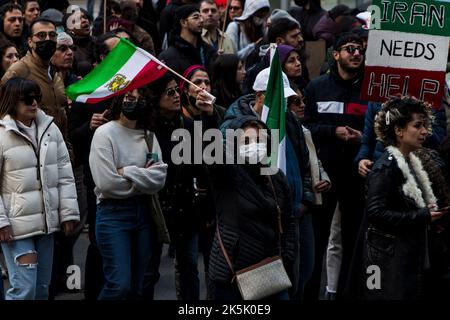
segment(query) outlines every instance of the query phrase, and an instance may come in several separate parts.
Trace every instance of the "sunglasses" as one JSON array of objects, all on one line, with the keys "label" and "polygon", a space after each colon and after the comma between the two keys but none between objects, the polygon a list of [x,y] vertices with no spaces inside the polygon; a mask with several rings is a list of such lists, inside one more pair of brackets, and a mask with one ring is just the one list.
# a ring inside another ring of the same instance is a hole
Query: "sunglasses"
[{"label": "sunglasses", "polygon": [[22,97],[21,96],[21,101],[23,101],[25,105],[30,106],[32,105],[35,100],[38,103],[40,103],[42,98],[42,95],[40,94],[28,94]]},{"label": "sunglasses", "polygon": [[37,32],[37,33],[32,36],[34,36],[38,38],[42,41],[46,40],[47,36],[48,36],[50,40],[52,40],[56,41],[57,37],[57,33],[54,31],[47,32],[43,31],[39,32]]},{"label": "sunglasses", "polygon": [[179,93],[179,87],[177,86],[175,87],[166,89],[165,94],[170,97],[174,96]]},{"label": "sunglasses", "polygon": [[57,47],[57,51],[58,50],[62,52],[66,52],[69,49],[73,51],[76,51],[76,46],[72,45],[71,46],[67,45],[61,45]]},{"label": "sunglasses", "polygon": [[236,6],[230,6],[229,8],[230,12],[231,10],[236,11],[242,10],[242,7]]},{"label": "sunglasses", "polygon": [[349,46],[345,46],[347,47],[341,47],[339,51],[344,50],[348,52],[349,54],[354,55],[358,49],[360,55],[364,55],[366,51],[367,50],[361,47]]}]

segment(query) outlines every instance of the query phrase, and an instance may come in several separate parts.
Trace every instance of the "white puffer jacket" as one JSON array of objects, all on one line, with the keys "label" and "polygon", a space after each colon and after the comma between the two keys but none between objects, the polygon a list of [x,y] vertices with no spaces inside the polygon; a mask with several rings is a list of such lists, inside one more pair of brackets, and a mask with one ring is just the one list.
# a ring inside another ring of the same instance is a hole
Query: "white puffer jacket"
[{"label": "white puffer jacket", "polygon": [[68,152],[61,133],[53,122],[52,118],[39,109],[35,121],[38,132],[38,147],[36,151],[30,139],[19,130],[14,120],[8,115],[3,118],[0,123],[0,228],[10,225],[12,229],[13,239],[17,240],[39,235],[48,234],[60,230],[60,223],[71,220],[79,221],[79,212],[74,178]]}]

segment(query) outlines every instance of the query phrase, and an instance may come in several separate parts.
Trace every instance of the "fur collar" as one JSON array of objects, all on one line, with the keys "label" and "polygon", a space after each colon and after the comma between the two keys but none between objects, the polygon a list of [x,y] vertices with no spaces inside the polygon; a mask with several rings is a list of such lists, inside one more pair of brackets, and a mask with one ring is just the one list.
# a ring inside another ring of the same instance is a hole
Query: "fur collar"
[{"label": "fur collar", "polygon": [[414,200],[418,208],[426,207],[429,204],[436,204],[437,200],[433,193],[428,175],[424,169],[420,160],[415,154],[411,153],[409,157],[411,167],[415,174],[425,194],[423,194],[410,170],[410,169],[403,155],[397,147],[389,146],[387,150],[396,160],[399,168],[402,172],[406,180],[402,187],[404,194]]}]

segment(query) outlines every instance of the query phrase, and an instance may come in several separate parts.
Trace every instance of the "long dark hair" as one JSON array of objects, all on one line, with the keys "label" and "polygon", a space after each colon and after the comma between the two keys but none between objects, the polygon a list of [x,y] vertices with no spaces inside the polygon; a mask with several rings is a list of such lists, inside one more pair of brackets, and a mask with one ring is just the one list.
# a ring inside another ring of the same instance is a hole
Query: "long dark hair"
[{"label": "long dark hair", "polygon": [[32,93],[37,95],[41,94],[41,90],[37,83],[31,80],[19,77],[13,77],[0,87],[0,119],[3,119],[6,115],[10,115],[12,118],[16,118],[17,114],[17,102],[22,100],[25,95]]},{"label": "long dark hair", "polygon": [[0,77],[2,77],[6,71],[7,70],[3,70],[3,68],[2,61],[7,49],[11,47],[17,48],[13,43],[7,40],[0,39]]},{"label": "long dark hair", "polygon": [[217,104],[222,106],[226,108],[233,102],[242,95],[242,91],[240,85],[236,81],[236,76],[240,59],[236,54],[223,54],[218,57],[215,61],[212,66],[212,86],[214,94],[218,98]]},{"label": "long dark hair", "polygon": [[150,130],[154,131],[156,128],[156,124],[160,116],[160,107],[159,103],[162,96],[164,94],[168,84],[172,81],[176,81],[175,77],[170,73],[168,72],[160,78],[153,82],[147,86],[146,95],[147,102],[150,108],[148,123]]}]

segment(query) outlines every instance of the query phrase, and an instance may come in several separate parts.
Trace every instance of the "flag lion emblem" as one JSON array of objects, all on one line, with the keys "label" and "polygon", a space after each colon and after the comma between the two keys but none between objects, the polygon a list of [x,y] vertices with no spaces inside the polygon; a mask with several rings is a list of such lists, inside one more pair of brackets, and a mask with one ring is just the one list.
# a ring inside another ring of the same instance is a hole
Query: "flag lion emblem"
[{"label": "flag lion emblem", "polygon": [[106,85],[110,91],[114,93],[124,89],[129,85],[130,81],[127,81],[127,77],[121,74],[116,74],[114,78]]}]

